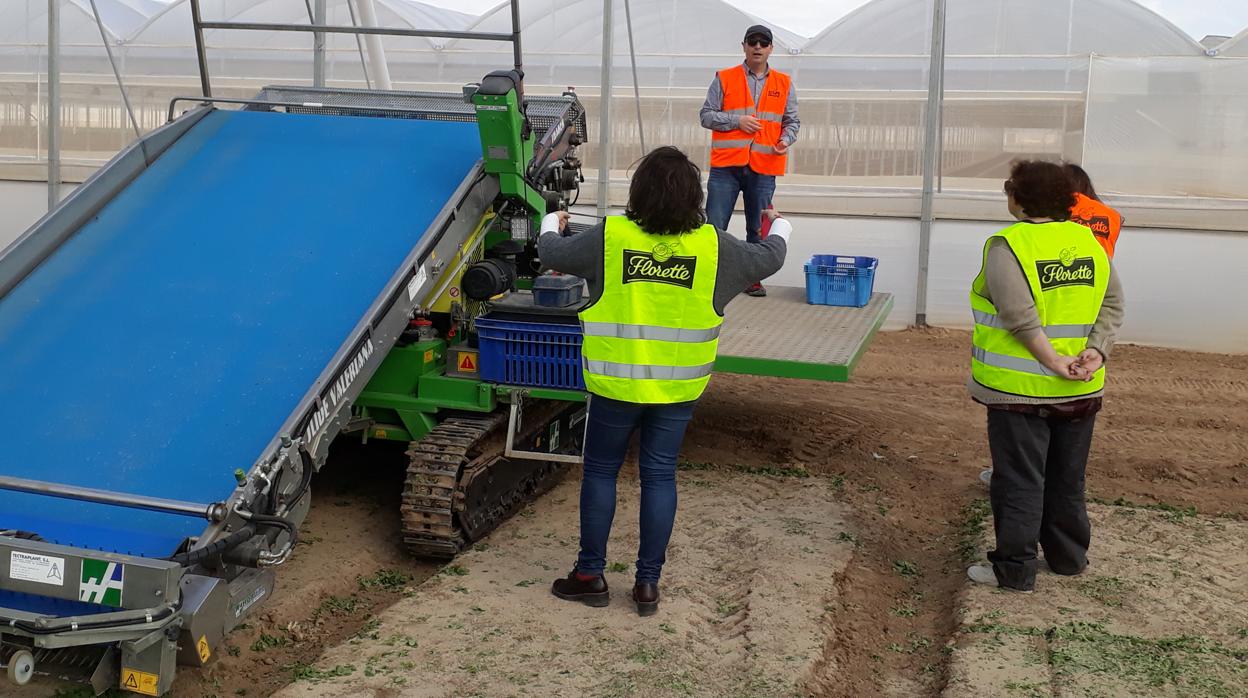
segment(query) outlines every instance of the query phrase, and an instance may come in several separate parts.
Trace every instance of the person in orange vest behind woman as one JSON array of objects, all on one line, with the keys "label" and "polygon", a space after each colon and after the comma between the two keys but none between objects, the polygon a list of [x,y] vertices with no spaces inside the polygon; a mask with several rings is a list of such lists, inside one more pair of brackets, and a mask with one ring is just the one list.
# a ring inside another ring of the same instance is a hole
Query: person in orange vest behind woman
[{"label": "person in orange vest behind woman", "polygon": [[[788,152],[797,139],[800,128],[795,87],[790,76],[770,67],[768,61],[773,49],[773,32],[762,24],[747,28],[743,43],[744,63],[717,72],[700,112],[701,126],[712,131],[711,166],[708,180],[706,209],[707,221],[721,231],[726,231],[739,196],[743,194],[747,242],[759,243],[763,211],[771,206],[777,177],[785,174]],[[745,291],[749,296],[766,296],[761,280]]]},{"label": "person in orange vest behind woman", "polygon": [[1087,172],[1079,165],[1068,163],[1065,168],[1074,186],[1076,202],[1072,208],[1070,220],[1090,229],[1105,252],[1112,259],[1124,219],[1117,211],[1103,203],[1098,196]]}]

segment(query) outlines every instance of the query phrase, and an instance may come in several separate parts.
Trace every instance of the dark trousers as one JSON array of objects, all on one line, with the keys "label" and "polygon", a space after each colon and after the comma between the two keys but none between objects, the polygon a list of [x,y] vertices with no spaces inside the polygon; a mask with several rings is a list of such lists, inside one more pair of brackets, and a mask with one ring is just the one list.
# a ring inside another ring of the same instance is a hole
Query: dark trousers
[{"label": "dark trousers", "polygon": [[1056,416],[1042,408],[1035,413],[988,409],[988,434],[993,465],[990,497],[994,520],[996,548],[988,554],[1000,585],[1027,591],[1033,588],[1038,565],[1037,542],[1043,549],[1046,562],[1055,573],[1066,575],[1078,574],[1086,567],[1091,531],[1085,503],[1085,472],[1095,421],[1095,413],[1079,418]]},{"label": "dark trousers", "polygon": [[636,582],[658,584],[674,522],[677,502],[676,473],[677,460],[686,429],[693,413],[695,402],[653,405],[622,402],[599,396],[592,396],[589,409],[580,502],[580,550],[575,569],[582,574],[601,574],[606,565],[607,545],[615,511],[617,478],[634,432],[640,431],[639,469],[641,489],[640,516],[640,542],[636,564]]},{"label": "dark trousers", "polygon": [[744,196],[744,212],[746,219],[747,242],[756,243],[760,241],[762,211],[771,205],[776,183],[776,176],[757,174],[748,165],[736,167],[712,167],[708,178],[706,210],[708,222],[720,230],[726,231],[739,196]]}]

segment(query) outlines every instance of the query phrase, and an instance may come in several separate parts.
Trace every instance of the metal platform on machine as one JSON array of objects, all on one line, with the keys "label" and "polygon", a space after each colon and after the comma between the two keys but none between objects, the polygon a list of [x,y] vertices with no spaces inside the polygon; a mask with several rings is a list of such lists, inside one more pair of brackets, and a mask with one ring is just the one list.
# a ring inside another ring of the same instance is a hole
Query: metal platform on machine
[{"label": "metal platform on machine", "polygon": [[867,305],[861,308],[839,307],[807,304],[804,289],[772,286],[764,299],[738,295],[726,309],[715,369],[720,372],[840,382],[848,381],[857,364],[893,307],[893,295],[885,293],[873,293]]}]

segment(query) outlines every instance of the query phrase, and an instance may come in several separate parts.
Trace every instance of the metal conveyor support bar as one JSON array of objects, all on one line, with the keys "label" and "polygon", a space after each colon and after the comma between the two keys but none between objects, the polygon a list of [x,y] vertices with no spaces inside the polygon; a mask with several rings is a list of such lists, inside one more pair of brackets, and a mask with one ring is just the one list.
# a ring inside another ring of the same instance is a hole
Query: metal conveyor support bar
[{"label": "metal conveyor support bar", "polygon": [[6,476],[0,476],[0,490],[6,490],[125,507],[206,519],[210,521],[221,521],[226,514],[225,505],[221,503],[203,504],[74,486]]}]

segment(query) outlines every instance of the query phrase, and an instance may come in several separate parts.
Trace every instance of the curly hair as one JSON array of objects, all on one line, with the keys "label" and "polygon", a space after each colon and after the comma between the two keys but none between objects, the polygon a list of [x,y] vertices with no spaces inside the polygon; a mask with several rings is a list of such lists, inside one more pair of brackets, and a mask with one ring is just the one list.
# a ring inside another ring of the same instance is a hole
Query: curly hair
[{"label": "curly hair", "polygon": [[677,148],[670,146],[663,146],[653,150],[642,158],[632,178],[625,215],[645,231],[654,234],[680,234],[699,228],[706,222],[703,206],[704,197],[699,167]]},{"label": "curly hair", "polygon": [[1084,195],[1094,200],[1101,201],[1093,185],[1089,174],[1079,165],[1072,163],[1068,163],[1064,166],[1067,173],[1071,178],[1073,191]]},{"label": "curly hair", "polygon": [[1005,182],[1004,191],[1013,197],[1026,216],[1034,218],[1050,218],[1057,221],[1069,220],[1070,209],[1076,204],[1071,176],[1063,166],[1050,162],[1034,161],[1018,161],[1012,164],[1010,178]]}]

